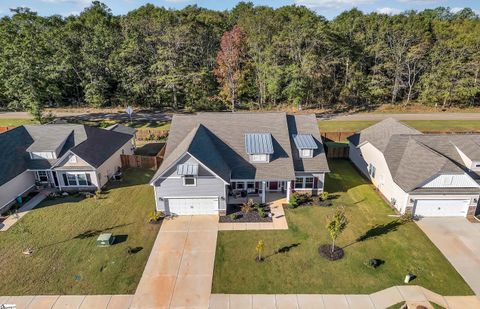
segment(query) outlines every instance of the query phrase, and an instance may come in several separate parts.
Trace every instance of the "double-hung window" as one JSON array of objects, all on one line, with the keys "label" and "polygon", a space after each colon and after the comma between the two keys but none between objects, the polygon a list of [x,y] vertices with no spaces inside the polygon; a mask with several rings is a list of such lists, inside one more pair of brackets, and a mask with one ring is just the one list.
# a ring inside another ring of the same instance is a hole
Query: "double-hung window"
[{"label": "double-hung window", "polygon": [[64,186],[92,186],[90,174],[82,172],[83,173],[75,173],[67,172],[69,173],[64,173],[63,176]]},{"label": "double-hung window", "polygon": [[304,177],[296,177],[295,182],[295,189],[312,189],[314,186],[314,177],[306,176]]},{"label": "double-hung window", "polygon": [[304,180],[304,188],[309,188],[307,189],[313,188],[313,186],[314,178],[312,177],[305,177]]}]

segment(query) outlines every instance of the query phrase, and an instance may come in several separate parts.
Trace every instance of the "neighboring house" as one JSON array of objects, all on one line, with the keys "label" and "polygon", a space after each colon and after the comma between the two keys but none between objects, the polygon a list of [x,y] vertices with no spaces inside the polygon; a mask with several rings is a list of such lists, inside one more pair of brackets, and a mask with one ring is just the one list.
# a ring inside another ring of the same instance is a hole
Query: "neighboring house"
[{"label": "neighboring house", "polygon": [[105,128],[108,130],[114,131],[116,132],[128,134],[133,136],[133,146],[136,147],[136,134],[137,130],[134,128],[120,124],[115,124]]},{"label": "neighboring house", "polygon": [[256,201],[265,203],[275,196],[289,197],[292,191],[317,193],[323,191],[325,174],[329,170],[315,115],[288,115],[284,113],[200,113],[195,115],[177,115],[173,117],[165,152],[165,159],[151,181],[154,189],[157,210],[172,214],[184,215],[191,214],[225,214],[227,204],[241,204],[251,198]]},{"label": "neighboring house", "polygon": [[401,213],[411,212],[416,215],[425,217],[436,216],[473,216],[477,209],[480,191],[479,179],[480,165],[480,134],[424,134],[399,122],[395,119],[389,118],[361,131],[349,138],[350,149],[349,156],[351,160],[364,175],[368,177],[390,203]]},{"label": "neighboring house", "polygon": [[32,189],[36,183],[61,190],[95,190],[104,186],[110,177],[121,167],[120,154],[133,154],[133,135],[81,125],[53,124],[51,125],[24,125],[0,134],[0,209],[7,207],[18,197]]}]

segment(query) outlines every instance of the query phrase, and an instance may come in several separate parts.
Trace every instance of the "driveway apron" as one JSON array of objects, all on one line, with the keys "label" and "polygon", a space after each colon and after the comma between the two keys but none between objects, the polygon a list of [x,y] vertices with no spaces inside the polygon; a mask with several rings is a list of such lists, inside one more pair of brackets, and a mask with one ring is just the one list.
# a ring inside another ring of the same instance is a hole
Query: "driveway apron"
[{"label": "driveway apron", "polygon": [[480,224],[470,222],[463,218],[458,218],[450,217],[448,218],[424,218],[417,222],[418,225],[430,239],[439,249],[455,268],[464,279],[470,286],[477,296],[480,296]]},{"label": "driveway apron", "polygon": [[208,308],[211,291],[218,226],[218,216],[179,216],[163,222],[133,300],[131,308]]}]

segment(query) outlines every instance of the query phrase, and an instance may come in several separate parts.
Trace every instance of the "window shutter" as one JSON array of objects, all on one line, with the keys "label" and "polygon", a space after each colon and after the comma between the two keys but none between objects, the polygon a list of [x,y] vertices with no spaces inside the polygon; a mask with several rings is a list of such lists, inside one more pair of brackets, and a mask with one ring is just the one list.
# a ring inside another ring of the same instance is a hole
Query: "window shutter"
[{"label": "window shutter", "polygon": [[65,173],[62,174],[64,185],[65,186],[69,186],[66,175]]},{"label": "window shutter", "polygon": [[91,186],[92,185],[91,181],[91,177],[89,173],[86,173],[87,185]]}]

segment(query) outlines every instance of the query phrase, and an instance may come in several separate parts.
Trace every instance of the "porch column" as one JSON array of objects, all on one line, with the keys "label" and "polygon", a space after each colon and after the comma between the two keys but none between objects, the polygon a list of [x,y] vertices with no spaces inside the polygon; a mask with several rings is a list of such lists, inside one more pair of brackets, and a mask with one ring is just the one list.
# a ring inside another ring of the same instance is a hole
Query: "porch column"
[{"label": "porch column", "polygon": [[262,181],[262,195],[261,199],[262,203],[265,203],[266,201],[266,182],[264,181]]},{"label": "porch column", "polygon": [[291,181],[287,181],[286,186],[286,196],[287,202],[289,201],[291,192]]}]

